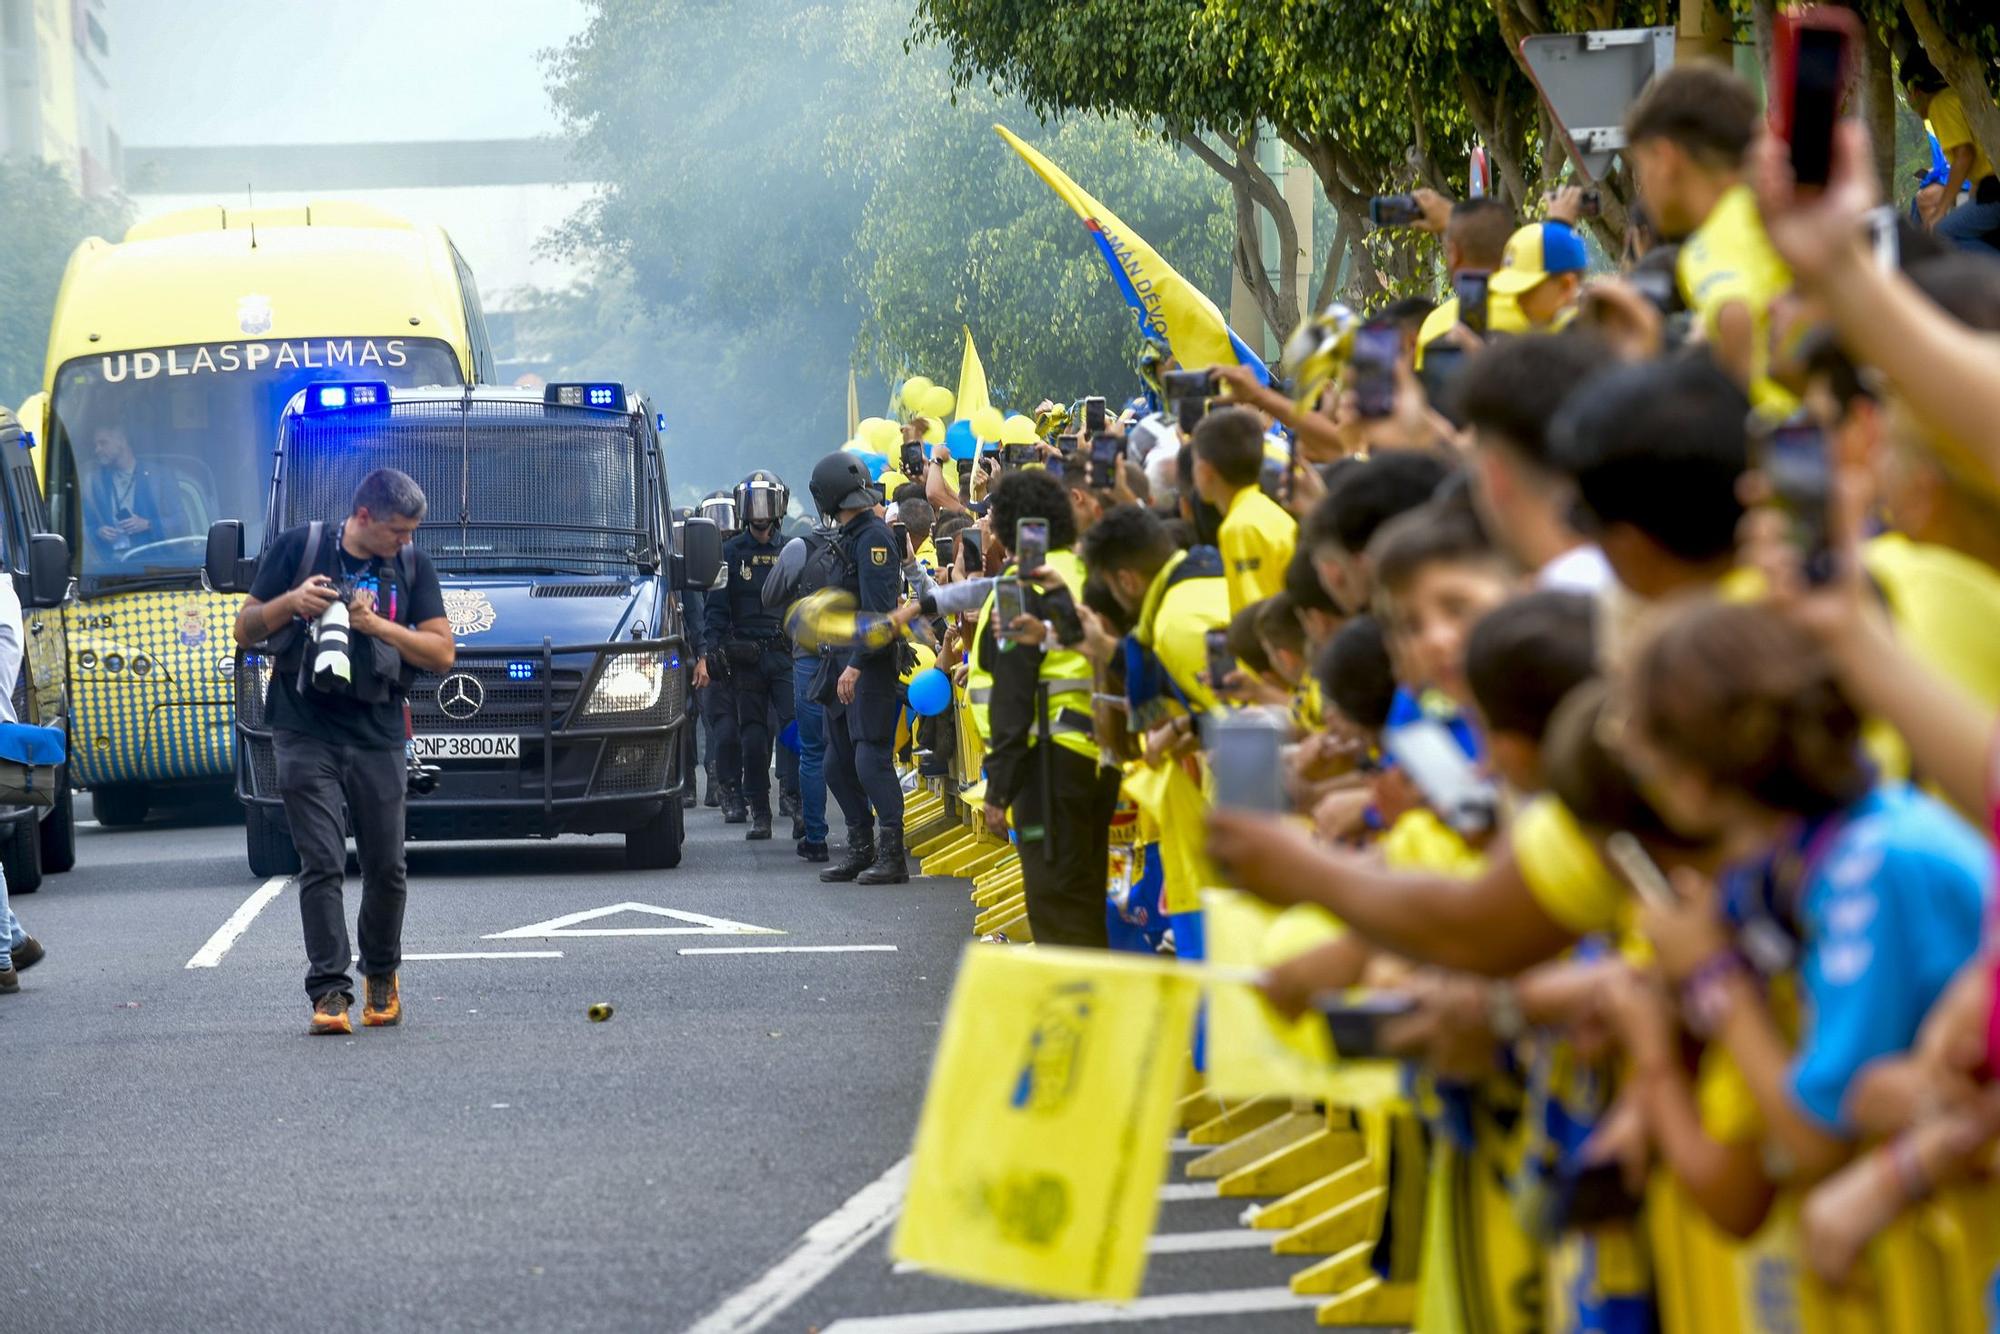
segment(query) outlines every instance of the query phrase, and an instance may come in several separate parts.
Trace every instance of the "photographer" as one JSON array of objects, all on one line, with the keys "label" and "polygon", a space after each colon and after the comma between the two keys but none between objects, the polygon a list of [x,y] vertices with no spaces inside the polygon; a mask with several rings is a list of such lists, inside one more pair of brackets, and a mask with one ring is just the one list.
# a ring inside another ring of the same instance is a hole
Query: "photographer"
[{"label": "photographer", "polygon": [[397,975],[405,897],[405,699],[412,670],[448,671],[456,650],[435,569],[410,543],[426,512],[426,498],[414,479],[394,469],[379,469],[365,477],[354,494],[351,516],[334,525],[314,523],[282,534],[267,553],[233,631],[237,646],[248,650],[266,642],[275,660],[267,701],[286,816],[300,857],[300,904],[309,963],[306,987],[313,1006],[311,1033],[351,1034],[350,949],[342,899],[345,858],[343,797],[352,822],[364,880],[358,927],[361,966],[366,982],[363,1024],[386,1027],[401,1019]]}]

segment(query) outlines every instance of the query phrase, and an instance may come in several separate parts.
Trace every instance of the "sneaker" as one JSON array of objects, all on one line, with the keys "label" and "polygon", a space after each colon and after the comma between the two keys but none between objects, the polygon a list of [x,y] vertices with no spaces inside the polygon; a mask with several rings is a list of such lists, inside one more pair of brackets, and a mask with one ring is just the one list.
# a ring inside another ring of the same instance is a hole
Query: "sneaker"
[{"label": "sneaker", "polygon": [[392,973],[384,976],[370,976],[365,979],[365,1001],[363,1011],[364,1026],[394,1026],[400,1023],[400,995],[397,975]]},{"label": "sneaker", "polygon": [[348,1011],[352,1004],[352,997],[345,992],[333,991],[324,994],[314,1002],[309,1031],[312,1035],[351,1035],[352,1027]]},{"label": "sneaker", "polygon": [[816,842],[801,838],[797,841],[796,854],[807,863],[822,864],[830,862],[830,851],[827,843],[823,841]]},{"label": "sneaker", "polygon": [[12,968],[17,971],[24,971],[45,958],[45,950],[39,940],[31,936],[21,946],[13,948],[10,953]]},{"label": "sneaker", "polygon": [[20,989],[18,973],[11,963],[4,967],[0,967],[0,994],[10,994],[17,993]]}]

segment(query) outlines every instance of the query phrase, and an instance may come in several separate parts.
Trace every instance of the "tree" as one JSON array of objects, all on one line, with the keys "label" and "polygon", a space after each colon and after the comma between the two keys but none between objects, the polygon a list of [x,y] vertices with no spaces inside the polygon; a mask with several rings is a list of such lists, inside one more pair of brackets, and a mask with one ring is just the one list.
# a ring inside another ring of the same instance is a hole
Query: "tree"
[{"label": "tree", "polygon": [[129,220],[129,207],[123,200],[82,198],[58,167],[31,159],[0,159],[0,213],[10,221],[0,232],[0,272],[8,276],[7,300],[0,307],[0,401],[13,408],[40,389],[55,302],[68,258],[78,242],[91,235],[118,237]]}]

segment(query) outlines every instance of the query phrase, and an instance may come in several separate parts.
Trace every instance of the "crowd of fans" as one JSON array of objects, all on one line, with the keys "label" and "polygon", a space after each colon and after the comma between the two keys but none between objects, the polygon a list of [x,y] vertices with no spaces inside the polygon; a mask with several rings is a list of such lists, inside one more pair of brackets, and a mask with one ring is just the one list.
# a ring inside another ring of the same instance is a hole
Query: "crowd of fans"
[{"label": "crowd of fans", "polygon": [[[1044,404],[1042,443],[958,469],[937,449],[888,485],[889,514],[905,526],[913,597],[895,616],[934,643],[965,708],[917,723],[917,767],[955,777],[989,829],[1018,843],[1035,942],[1201,954],[1201,889],[1231,884],[1278,905],[1321,904],[1339,935],[1270,969],[1261,989],[1283,1015],[1358,986],[1397,999],[1384,1047],[1472,1106],[1503,1102],[1555,1126],[1550,1175],[1611,1163],[1635,1195],[1660,1171],[1724,1234],[1755,1235],[1784,1191],[1801,1195],[1803,1258],[1826,1280],[1843,1280],[1871,1240],[1922,1199],[1992,1168],[2000,1136],[2000,1030],[1991,896],[2000,661],[2000,268],[1948,206],[1889,221],[1862,126],[1841,123],[1828,185],[1800,190],[1750,88],[1727,70],[1697,64],[1661,75],[1629,115],[1627,149],[1645,218],[1614,272],[1590,272],[1574,188],[1525,223],[1491,200],[1417,196],[1418,225],[1441,235],[1453,296],[1314,319],[1286,351],[1284,387],[1232,365],[1205,372],[1149,355],[1147,400],[1104,417]],[[1266,744],[1274,781],[1238,762]]]}]

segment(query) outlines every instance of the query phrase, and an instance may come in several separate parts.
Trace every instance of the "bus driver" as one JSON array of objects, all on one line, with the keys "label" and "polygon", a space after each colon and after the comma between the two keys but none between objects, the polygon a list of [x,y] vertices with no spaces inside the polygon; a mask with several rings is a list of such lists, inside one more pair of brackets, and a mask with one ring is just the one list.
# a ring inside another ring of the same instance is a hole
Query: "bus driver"
[{"label": "bus driver", "polygon": [[149,467],[139,464],[124,428],[116,424],[98,427],[92,440],[96,463],[85,488],[86,527],[106,549],[118,552],[177,536],[176,507],[171,503],[174,492],[172,480],[162,481]]}]

